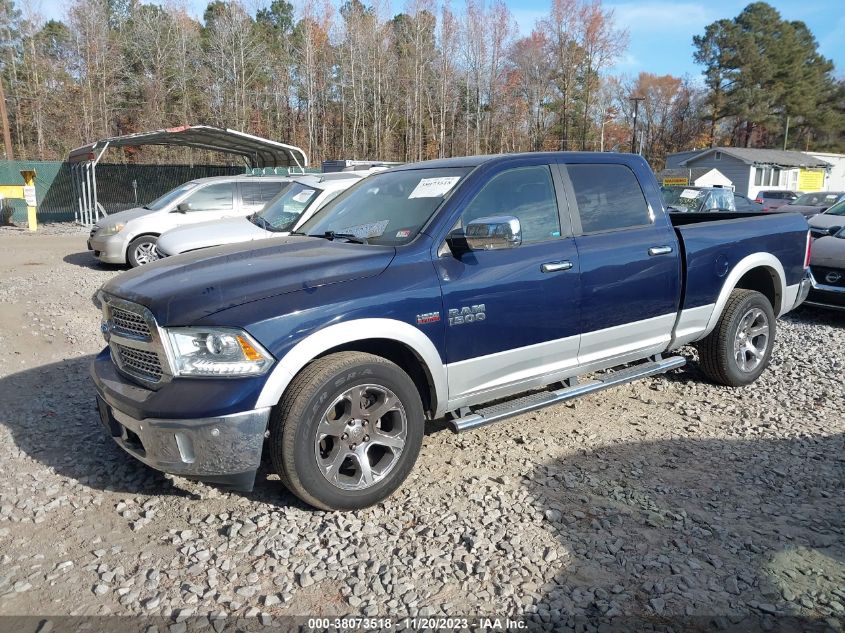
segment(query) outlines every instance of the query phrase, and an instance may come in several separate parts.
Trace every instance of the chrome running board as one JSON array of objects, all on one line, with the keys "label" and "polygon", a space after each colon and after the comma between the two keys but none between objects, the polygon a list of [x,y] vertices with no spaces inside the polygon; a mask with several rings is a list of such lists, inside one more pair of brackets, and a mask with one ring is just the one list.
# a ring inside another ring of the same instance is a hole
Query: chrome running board
[{"label": "chrome running board", "polygon": [[667,358],[649,361],[614,371],[610,371],[593,380],[576,384],[554,391],[538,392],[489,406],[478,408],[448,421],[453,431],[462,432],[477,428],[512,417],[543,408],[598,391],[653,375],[663,373],[686,364],[686,359],[680,355]]}]

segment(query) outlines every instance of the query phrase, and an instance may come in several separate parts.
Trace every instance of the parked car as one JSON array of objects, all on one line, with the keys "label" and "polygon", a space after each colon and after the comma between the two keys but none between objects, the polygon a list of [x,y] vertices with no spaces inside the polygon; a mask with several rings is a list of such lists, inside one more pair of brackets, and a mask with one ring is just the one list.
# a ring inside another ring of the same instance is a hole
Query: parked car
[{"label": "parked car", "polygon": [[836,203],[845,198],[845,192],[815,192],[803,194],[780,210],[785,211],[798,212],[808,217],[813,216],[824,211]]},{"label": "parked car", "polygon": [[689,212],[700,213],[711,212],[762,211],[762,205],[757,205],[744,196],[735,193],[730,189],[719,187],[678,186],[666,186],[661,188],[664,204],[670,212]]},{"label": "parked car", "polygon": [[811,288],[806,301],[807,305],[837,310],[845,310],[845,226],[834,233],[816,239],[813,244],[810,269],[811,275]]},{"label": "parked car", "polygon": [[763,206],[763,211],[774,211],[798,198],[799,194],[795,192],[786,190],[764,190],[757,193],[755,201]]},{"label": "parked car", "polygon": [[212,221],[178,227],[162,234],[157,243],[158,256],[165,257],[209,247],[264,239],[286,235],[299,223],[307,219],[326,203],[363,178],[367,174],[359,172],[340,172],[338,173],[297,176],[261,210],[246,217]]},{"label": "parked car", "polygon": [[680,347],[696,343],[705,375],[720,385],[749,386],[767,368],[775,337],[775,319],[800,304],[808,292],[809,234],[805,220],[792,213],[725,218],[722,214],[666,214],[655,175],[640,156],[618,153],[563,152],[453,158],[400,166],[371,176],[321,209],[292,235],[256,244],[235,244],[164,259],[112,278],[97,293],[107,345],[91,364],[101,419],[109,435],[133,457],[159,470],[250,490],[267,436],[268,455],[285,486],[308,503],[324,509],[358,509],[385,499],[408,477],[420,450],[426,421],[445,418],[455,431],[464,431],[684,365]]},{"label": "parked car", "polygon": [[246,216],[258,211],[290,181],[289,177],[240,175],[197,179],[187,182],[146,205],[110,215],[98,221],[91,230],[87,246],[100,261],[110,264],[128,264],[134,268],[158,259],[156,244],[161,234],[175,227],[225,218]]},{"label": "parked car", "polygon": [[763,205],[757,201],[749,199],[747,196],[733,192],[733,194],[736,211],[740,212],[757,213],[766,211]]},{"label": "parked car", "polygon": [[808,220],[812,236],[816,238],[822,237],[838,231],[838,228],[845,226],[845,199],[838,202],[823,212],[810,217]]}]

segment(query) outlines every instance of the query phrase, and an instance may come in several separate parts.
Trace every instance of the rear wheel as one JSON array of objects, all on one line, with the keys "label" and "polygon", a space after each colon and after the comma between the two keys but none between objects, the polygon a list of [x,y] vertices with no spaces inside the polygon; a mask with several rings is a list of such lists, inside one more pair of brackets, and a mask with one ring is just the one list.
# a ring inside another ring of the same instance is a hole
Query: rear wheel
[{"label": "rear wheel", "polygon": [[393,363],[381,357],[359,352],[340,352],[314,361],[296,377],[277,407],[270,424],[270,452],[274,467],[288,488],[307,503],[326,510],[349,510],[363,508],[385,499],[397,489],[411,471],[422,445],[424,417],[420,396],[411,378]]},{"label": "rear wheel", "polygon": [[767,298],[760,293],[752,290],[736,289],[731,294],[715,329],[697,345],[700,356],[700,367],[707,377],[715,382],[730,386],[745,386],[755,381],[769,364],[775,337],[775,318],[772,307]]},{"label": "rear wheel", "polygon": [[137,238],[131,242],[127,250],[127,260],[131,267],[136,267],[158,260],[159,256],[156,248],[157,240],[156,236],[147,235]]}]

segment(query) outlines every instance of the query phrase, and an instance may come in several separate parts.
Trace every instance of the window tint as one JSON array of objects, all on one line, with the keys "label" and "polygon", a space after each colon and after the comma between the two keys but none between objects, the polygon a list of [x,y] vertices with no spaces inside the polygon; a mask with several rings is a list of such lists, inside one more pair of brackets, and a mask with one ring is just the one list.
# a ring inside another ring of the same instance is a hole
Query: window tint
[{"label": "window tint", "polygon": [[653,218],[639,184],[633,172],[625,165],[567,165],[566,168],[574,190],[580,216],[583,233],[590,233],[651,224]]},{"label": "window tint", "polygon": [[549,166],[542,165],[510,169],[497,174],[482,188],[465,209],[461,216],[460,225],[466,227],[469,222],[478,218],[504,215],[518,218],[521,225],[523,243],[539,242],[561,237],[561,230],[556,199]]},{"label": "window tint", "polygon": [[229,182],[210,185],[198,190],[187,198],[186,202],[191,203],[191,211],[223,211],[232,210],[233,206],[233,195],[234,183]]},{"label": "window tint", "polygon": [[282,187],[288,183],[276,181],[264,180],[265,181],[245,182],[241,182],[240,187],[242,202],[242,207],[246,210],[259,210],[280,191]]}]

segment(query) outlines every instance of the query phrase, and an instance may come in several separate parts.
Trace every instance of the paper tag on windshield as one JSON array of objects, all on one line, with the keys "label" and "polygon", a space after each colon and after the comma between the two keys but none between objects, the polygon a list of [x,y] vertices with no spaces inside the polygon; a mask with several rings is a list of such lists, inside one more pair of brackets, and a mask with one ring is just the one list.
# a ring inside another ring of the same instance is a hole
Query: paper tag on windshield
[{"label": "paper tag on windshield", "polygon": [[300,192],[291,198],[296,202],[303,203],[307,202],[314,193],[314,190],[307,189]]},{"label": "paper tag on windshield", "polygon": [[680,193],[680,197],[683,198],[694,199],[698,197],[700,191],[689,189],[685,189]]},{"label": "paper tag on windshield", "polygon": [[418,198],[440,197],[444,195],[460,180],[460,176],[454,176],[452,177],[423,178],[408,197],[409,199]]}]

